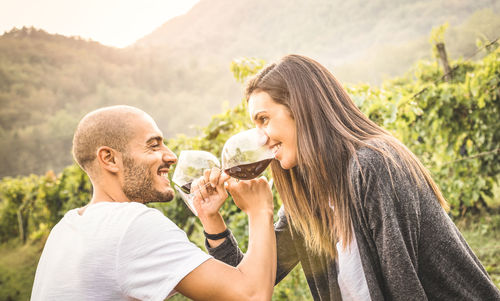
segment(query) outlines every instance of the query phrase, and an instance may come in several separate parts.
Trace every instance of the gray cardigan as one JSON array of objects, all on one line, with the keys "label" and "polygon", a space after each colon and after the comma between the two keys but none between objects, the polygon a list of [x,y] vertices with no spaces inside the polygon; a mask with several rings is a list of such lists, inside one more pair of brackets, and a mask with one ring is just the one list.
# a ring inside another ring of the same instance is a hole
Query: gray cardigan
[{"label": "gray cardigan", "polygon": [[[487,273],[454,224],[439,204],[431,189],[426,185],[416,186],[406,172],[397,173],[391,161],[385,162],[383,157],[377,152],[369,148],[363,148],[357,151],[359,164],[352,159],[350,163],[351,179],[355,192],[355,199],[351,207],[353,225],[364,271],[372,300],[500,300],[500,292],[492,282]],[[277,245],[277,284],[300,262],[302,266],[314,300],[341,300],[340,292],[337,282],[337,273],[334,261],[326,256],[318,256],[307,250],[302,237],[295,231],[291,233],[284,212],[280,210],[279,219],[275,226]],[[235,266],[241,261],[243,255],[237,245],[236,239],[232,235],[217,247],[211,249],[206,241],[207,249],[215,258]],[[391,174],[394,185],[390,181]]]}]

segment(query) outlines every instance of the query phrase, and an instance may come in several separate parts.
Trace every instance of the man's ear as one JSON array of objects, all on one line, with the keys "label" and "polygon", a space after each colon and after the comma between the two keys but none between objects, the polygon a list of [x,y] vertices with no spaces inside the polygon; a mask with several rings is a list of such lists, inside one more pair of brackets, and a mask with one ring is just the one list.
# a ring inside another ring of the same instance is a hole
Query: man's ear
[{"label": "man's ear", "polygon": [[120,161],[118,157],[120,156],[118,152],[112,148],[106,146],[102,146],[98,148],[97,153],[97,160],[100,167],[108,171],[113,173],[117,173],[120,169],[119,161],[120,163]]}]

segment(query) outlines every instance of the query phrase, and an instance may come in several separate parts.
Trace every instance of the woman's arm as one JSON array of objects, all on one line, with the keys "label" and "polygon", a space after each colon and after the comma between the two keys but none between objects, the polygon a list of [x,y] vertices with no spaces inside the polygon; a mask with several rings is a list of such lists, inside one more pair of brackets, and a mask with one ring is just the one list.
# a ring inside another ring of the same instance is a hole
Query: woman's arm
[{"label": "woman's arm", "polygon": [[[273,210],[272,196],[267,181],[260,179],[238,182],[230,180],[226,188],[231,192],[235,204],[249,216],[249,244],[247,253],[235,268],[216,260],[208,260],[190,273],[177,285],[176,290],[188,297],[197,300],[270,300],[272,295],[276,269],[276,258],[275,239],[272,222]],[[216,198],[217,191],[197,182],[199,191],[195,196],[195,207],[200,208],[200,203],[207,205]]]},{"label": "woman's arm", "polygon": [[272,226],[272,207],[268,210],[263,209],[247,210],[242,209],[249,215],[249,242],[248,251],[242,260],[236,267],[232,267],[214,259],[210,259],[203,263],[181,280],[175,289],[184,295],[194,300],[271,300],[275,275],[275,268],[276,260],[275,255],[276,251],[274,247],[275,241]]},{"label": "woman's arm", "polygon": [[351,214],[365,274],[372,298],[401,299],[413,298],[422,300],[426,300],[426,293],[419,279],[419,265],[418,256],[420,229],[420,206],[416,189],[404,171],[397,171],[390,159],[384,157],[375,150],[367,148],[358,151],[358,161],[353,161],[351,165],[351,179],[355,196],[351,209]]},{"label": "woman's arm", "polygon": [[[204,231],[209,234],[219,234],[227,229],[225,222],[219,212],[220,208],[228,196],[224,183],[230,178],[215,167],[214,169],[205,171],[204,177],[192,185],[193,189],[204,187],[205,183],[210,183],[212,188],[204,198],[197,198],[194,203],[199,218],[204,228]],[[275,230],[277,254],[277,271],[276,284],[280,281],[295,267],[298,262],[298,258],[295,247],[293,243],[285,213],[282,206],[278,214],[279,219],[275,225]],[[205,243],[208,251],[215,258],[235,267],[240,263],[244,256],[239,248],[236,240],[231,232],[228,237],[216,240],[206,239]],[[248,202],[258,194],[263,192],[257,190],[250,194],[240,196]],[[271,188],[265,187],[266,191]],[[238,193],[235,189],[234,193]]]},{"label": "woman's arm", "polygon": [[[282,206],[278,213],[279,219],[274,225],[274,229],[276,237],[277,251],[277,263],[276,280],[275,284],[277,284],[298,264],[299,260],[291,235],[284,211]],[[210,255],[219,260],[233,266],[237,266],[244,256],[240,249],[236,240],[232,233],[228,237],[215,242],[207,239],[205,242],[206,247]],[[217,225],[208,225],[205,229],[214,227]],[[205,223],[202,223],[205,228]]]}]

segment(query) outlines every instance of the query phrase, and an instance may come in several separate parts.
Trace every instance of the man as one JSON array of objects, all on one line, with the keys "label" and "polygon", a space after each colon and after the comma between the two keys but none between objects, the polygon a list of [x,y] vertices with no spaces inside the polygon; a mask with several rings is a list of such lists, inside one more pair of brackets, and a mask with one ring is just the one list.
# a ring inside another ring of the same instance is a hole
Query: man
[{"label": "man", "polygon": [[[168,179],[169,168],[178,158],[164,145],[162,134],[151,117],[139,109],[126,106],[116,106],[99,109],[88,114],[80,122],[73,138],[73,155],[76,161],[88,175],[93,186],[92,200],[84,207],[70,210],[52,230],[46,243],[37,268],[31,300],[163,300],[176,291],[194,300],[263,300],[271,298],[275,275],[275,249],[268,247],[275,245],[272,223],[272,198],[270,194],[265,197],[266,201],[253,200],[242,200],[240,192],[245,189],[245,182],[228,181],[227,189],[235,194],[234,199],[238,206],[249,215],[250,227],[249,249],[243,261],[235,268],[214,259],[189,242],[185,233],[159,211],[145,206],[146,202],[168,202],[175,196]],[[210,197],[204,199],[200,193],[197,203],[210,204]],[[212,189],[227,193],[222,182]],[[262,185],[268,185],[262,180],[256,180]]]}]

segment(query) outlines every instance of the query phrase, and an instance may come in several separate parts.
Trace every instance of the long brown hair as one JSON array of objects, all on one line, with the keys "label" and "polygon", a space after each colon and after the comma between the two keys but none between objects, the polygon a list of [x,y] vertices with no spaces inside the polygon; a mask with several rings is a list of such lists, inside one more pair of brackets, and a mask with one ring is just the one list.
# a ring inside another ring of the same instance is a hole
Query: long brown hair
[{"label": "long brown hair", "polygon": [[[348,246],[352,238],[352,219],[349,205],[354,198],[352,184],[350,180],[349,167],[351,159],[357,160],[356,151],[363,146],[378,150],[386,159],[403,163],[396,164],[396,168],[409,171],[413,181],[419,186],[424,180],[432,189],[443,208],[447,209],[447,203],[427,170],[411,151],[389,133],[373,122],[360,111],[340,84],[326,68],[312,59],[298,55],[287,55],[278,62],[268,66],[248,81],[246,91],[247,100],[252,93],[263,91],[268,93],[274,101],[287,107],[296,124],[298,157],[298,165],[290,170],[283,170],[276,160],[270,165],[277,189],[285,205],[287,216],[292,226],[304,236],[308,249],[336,258],[335,242],[341,240],[343,246]],[[369,141],[380,141],[384,143],[374,145]],[[399,159],[395,161],[394,152]]]}]

